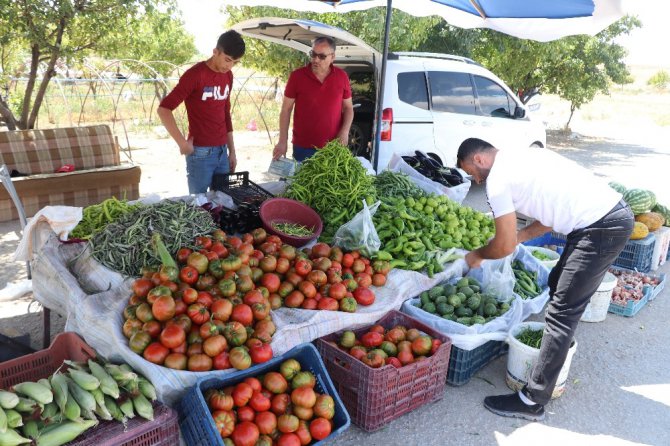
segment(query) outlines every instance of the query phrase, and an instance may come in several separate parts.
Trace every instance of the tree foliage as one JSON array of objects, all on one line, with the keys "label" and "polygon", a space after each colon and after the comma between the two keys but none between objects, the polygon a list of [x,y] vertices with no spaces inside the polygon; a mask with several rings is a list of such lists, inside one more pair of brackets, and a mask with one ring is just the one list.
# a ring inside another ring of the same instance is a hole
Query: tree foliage
[{"label": "tree foliage", "polygon": [[[328,13],[322,14],[301,12],[273,7],[228,7],[224,10],[229,17],[228,22],[229,26],[247,19],[261,17],[279,17],[309,19],[344,29],[364,41],[369,45],[381,52],[383,45],[385,14],[386,8],[372,8],[367,10],[345,13]],[[243,61],[245,66],[262,71],[270,75],[286,79],[292,70],[304,65],[307,61],[306,56],[292,49],[276,44],[255,39],[247,38],[245,42],[247,47]],[[393,51],[414,51],[429,38],[434,26],[443,19],[436,17],[415,17],[394,9],[392,18],[389,48]]]},{"label": "tree foliage", "polygon": [[[451,26],[439,17],[416,18],[394,9],[392,19],[389,47],[391,51],[419,51],[449,53],[473,58],[503,79],[526,104],[533,96],[542,92],[556,94],[571,103],[570,120],[574,111],[592,100],[599,93],[608,93],[611,83],[621,84],[631,82],[630,74],[623,60],[627,50],[615,42],[616,38],[642,26],[637,17],[627,16],[616,22],[595,36],[577,35],[546,43],[512,37],[489,29],[462,29]],[[362,12],[317,14],[270,7],[242,8],[226,7],[230,25],[254,17],[281,17],[311,19],[342,28],[379,50],[382,48],[385,8],[373,8]],[[305,63],[305,57],[292,49],[254,39],[246,39],[248,51],[243,64],[267,73],[285,78],[291,70]]]},{"label": "tree foliage", "polygon": [[[175,17],[175,0],[0,0],[0,28],[3,32],[0,42],[0,61],[3,65],[0,81],[6,83],[9,76],[28,78],[20,100],[0,93],[0,115],[10,128],[33,129],[50,81],[56,75],[57,64],[77,62],[99,50],[109,55],[118,54],[160,55],[170,55],[165,49],[158,51],[164,36],[177,39],[175,29],[181,26],[179,22],[169,24],[169,17]],[[196,53],[192,40],[183,41],[182,51]],[[170,48],[178,53],[178,60],[183,61],[183,53],[177,52],[177,44]]]},{"label": "tree foliage", "polygon": [[570,116],[566,124],[567,128],[575,110],[592,100],[599,93],[607,94],[612,83],[619,84],[630,83],[632,79],[623,59],[626,54],[625,48],[615,42],[616,38],[642,25],[636,17],[626,16],[594,36],[580,35],[567,37],[550,42],[544,43],[515,38],[490,30],[481,30],[480,38],[472,49],[473,56],[501,78],[514,90],[518,92],[522,101],[527,102],[532,96],[541,92],[555,94],[570,102]]}]

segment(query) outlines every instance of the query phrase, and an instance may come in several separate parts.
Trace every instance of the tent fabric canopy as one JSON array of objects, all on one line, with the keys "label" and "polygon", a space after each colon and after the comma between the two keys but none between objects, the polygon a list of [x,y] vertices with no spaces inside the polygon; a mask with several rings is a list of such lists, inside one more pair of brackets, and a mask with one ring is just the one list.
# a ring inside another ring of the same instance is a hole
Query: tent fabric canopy
[{"label": "tent fabric canopy", "polygon": [[[392,7],[415,16],[439,15],[452,25],[463,28],[490,28],[516,37],[541,41],[549,41],[570,35],[583,34],[596,34],[624,15],[621,0],[435,0],[392,0]],[[319,13],[360,11],[374,7],[387,7],[389,0],[342,0],[338,2],[332,2],[313,0],[292,0],[288,2],[279,2],[268,0],[230,0],[226,3],[233,6],[272,6]]]}]

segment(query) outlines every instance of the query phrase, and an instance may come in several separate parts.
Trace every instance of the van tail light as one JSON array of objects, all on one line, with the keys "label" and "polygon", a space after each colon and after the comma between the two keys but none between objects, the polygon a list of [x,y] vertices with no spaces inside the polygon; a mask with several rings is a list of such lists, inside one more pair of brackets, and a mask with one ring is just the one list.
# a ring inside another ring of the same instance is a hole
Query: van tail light
[{"label": "van tail light", "polygon": [[392,141],[392,131],[393,113],[392,108],[387,108],[382,111],[382,116],[380,138],[381,141]]}]

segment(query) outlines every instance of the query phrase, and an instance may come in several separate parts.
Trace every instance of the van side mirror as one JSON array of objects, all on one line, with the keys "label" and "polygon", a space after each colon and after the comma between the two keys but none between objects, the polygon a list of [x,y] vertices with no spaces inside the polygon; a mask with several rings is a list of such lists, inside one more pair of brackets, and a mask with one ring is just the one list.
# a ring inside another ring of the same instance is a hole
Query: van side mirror
[{"label": "van side mirror", "polygon": [[525,117],[526,115],[526,110],[523,108],[517,105],[515,108],[514,113],[514,118],[517,119],[521,119]]}]

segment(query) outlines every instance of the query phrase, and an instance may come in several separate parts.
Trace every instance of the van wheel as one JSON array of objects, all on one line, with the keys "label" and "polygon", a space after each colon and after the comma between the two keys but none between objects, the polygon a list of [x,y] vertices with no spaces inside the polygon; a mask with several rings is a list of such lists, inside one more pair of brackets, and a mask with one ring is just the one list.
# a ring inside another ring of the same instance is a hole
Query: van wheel
[{"label": "van wheel", "polygon": [[543,147],[541,143],[537,142],[535,142],[529,146],[531,147],[529,148],[541,148]]},{"label": "van wheel", "polygon": [[349,131],[349,143],[348,147],[354,156],[360,156],[367,157],[368,153],[368,137],[363,130],[362,127],[353,122]]}]

